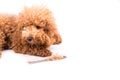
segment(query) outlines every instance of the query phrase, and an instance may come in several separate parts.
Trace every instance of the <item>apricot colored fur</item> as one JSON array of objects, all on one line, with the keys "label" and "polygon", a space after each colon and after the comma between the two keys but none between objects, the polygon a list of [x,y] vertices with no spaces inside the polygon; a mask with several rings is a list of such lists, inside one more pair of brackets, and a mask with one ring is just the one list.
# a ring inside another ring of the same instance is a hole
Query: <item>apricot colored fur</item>
[{"label": "apricot colored fur", "polygon": [[51,11],[47,8],[43,6],[33,6],[29,8],[27,7],[25,7],[23,11],[20,12],[17,18],[17,28],[14,35],[13,36],[13,44],[12,42],[13,50],[17,53],[28,54],[38,56],[44,57],[49,56],[51,56],[52,52],[49,50],[48,49],[51,45],[58,44],[62,42],[61,36],[59,34],[56,27],[55,20],[53,16]]},{"label": "apricot colored fur", "polygon": [[15,23],[16,19],[16,16],[12,14],[0,14],[0,57],[1,55],[2,50],[9,49],[11,48],[12,41],[12,37],[14,32],[16,28],[15,29],[16,25],[16,21]]}]

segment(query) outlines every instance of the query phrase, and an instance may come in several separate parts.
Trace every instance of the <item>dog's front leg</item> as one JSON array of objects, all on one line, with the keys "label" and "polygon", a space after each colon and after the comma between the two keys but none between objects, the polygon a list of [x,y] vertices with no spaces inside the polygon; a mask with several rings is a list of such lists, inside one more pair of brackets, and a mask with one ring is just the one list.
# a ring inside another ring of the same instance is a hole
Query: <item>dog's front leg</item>
[{"label": "dog's front leg", "polygon": [[43,49],[39,50],[39,51],[36,55],[41,57],[45,57],[53,55],[52,54],[52,52],[50,50],[46,49]]}]

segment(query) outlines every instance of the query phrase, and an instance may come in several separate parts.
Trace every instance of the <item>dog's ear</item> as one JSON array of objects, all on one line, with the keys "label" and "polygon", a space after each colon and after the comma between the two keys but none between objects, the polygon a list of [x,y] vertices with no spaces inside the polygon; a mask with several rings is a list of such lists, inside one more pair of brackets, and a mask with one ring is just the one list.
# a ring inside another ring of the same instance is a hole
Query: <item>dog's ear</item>
[{"label": "dog's ear", "polygon": [[[51,42],[54,46],[55,44],[60,44],[62,41],[61,35],[59,33],[57,29],[56,25],[54,21],[51,22],[51,23],[47,23],[46,27],[47,26],[44,30],[46,34],[47,33],[51,39]],[[50,21],[49,21],[50,22]]]},{"label": "dog's ear", "polygon": [[55,45],[56,44],[60,44],[62,41],[61,35],[59,34],[57,30],[55,32],[54,30],[53,36],[53,40],[54,40],[53,44]]}]

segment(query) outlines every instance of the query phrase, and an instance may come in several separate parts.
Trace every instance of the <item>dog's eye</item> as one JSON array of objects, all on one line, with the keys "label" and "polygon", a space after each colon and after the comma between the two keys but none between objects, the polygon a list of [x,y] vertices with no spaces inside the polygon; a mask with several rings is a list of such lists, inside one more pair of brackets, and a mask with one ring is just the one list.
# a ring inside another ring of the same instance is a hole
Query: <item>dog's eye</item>
[{"label": "dog's eye", "polygon": [[40,26],[36,26],[37,29],[41,29],[41,27]]}]

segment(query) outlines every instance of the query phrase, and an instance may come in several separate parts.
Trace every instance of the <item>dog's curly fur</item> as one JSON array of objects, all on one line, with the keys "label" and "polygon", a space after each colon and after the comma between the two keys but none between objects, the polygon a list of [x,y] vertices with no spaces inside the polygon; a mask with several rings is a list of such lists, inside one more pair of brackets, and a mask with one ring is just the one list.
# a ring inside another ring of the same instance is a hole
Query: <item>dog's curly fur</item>
[{"label": "dog's curly fur", "polygon": [[10,14],[2,14],[1,12],[0,17],[0,57],[1,55],[1,51],[5,49],[10,49],[11,48],[12,40],[12,36],[16,28],[15,29],[16,25],[16,15]]},{"label": "dog's curly fur", "polygon": [[24,10],[19,13],[18,17],[16,23],[17,21],[17,28],[14,35],[13,36],[13,44],[12,42],[13,50],[17,53],[28,54],[32,55],[44,57],[49,56],[53,53],[47,49],[52,45],[61,43],[62,41],[60,34],[59,34],[57,29],[56,27],[55,20],[53,16],[51,11],[47,8],[44,6],[33,6],[29,8],[27,7],[25,7]]}]

